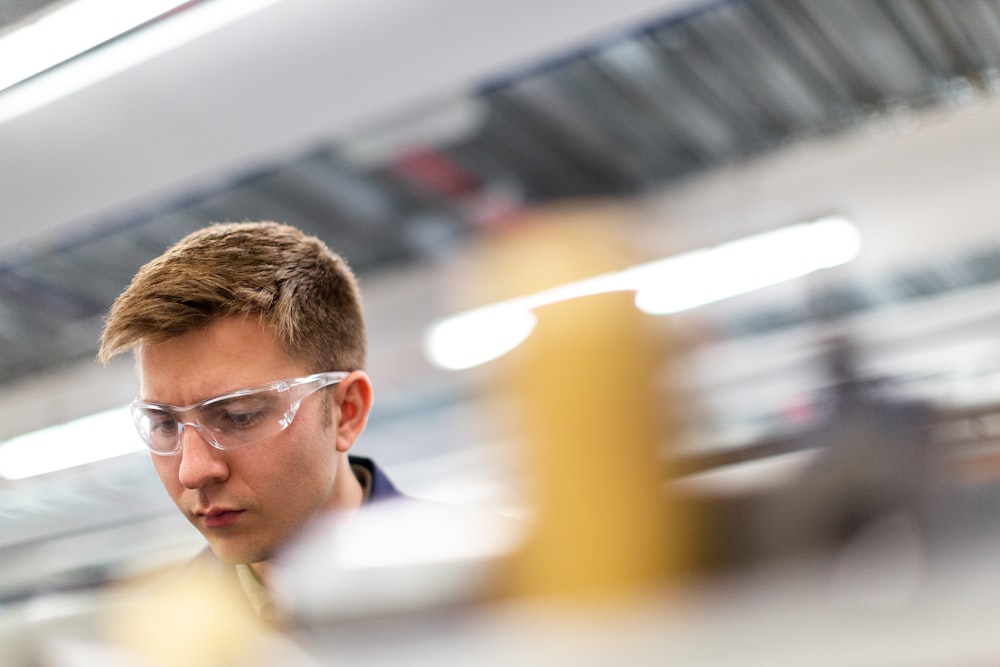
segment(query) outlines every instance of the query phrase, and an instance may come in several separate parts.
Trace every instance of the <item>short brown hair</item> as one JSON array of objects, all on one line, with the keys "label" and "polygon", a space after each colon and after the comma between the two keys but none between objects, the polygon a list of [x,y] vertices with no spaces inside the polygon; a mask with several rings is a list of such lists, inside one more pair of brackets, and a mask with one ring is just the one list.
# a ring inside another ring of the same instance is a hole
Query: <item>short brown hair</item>
[{"label": "short brown hair", "polygon": [[98,358],[105,363],[113,356],[145,341],[161,342],[194,330],[228,315],[258,315],[271,326],[290,358],[303,361],[314,372],[363,369],[365,360],[365,329],[357,280],[346,262],[319,240],[291,226],[270,222],[215,223],[186,236],[160,256],[144,265],[110,309],[101,338]]}]

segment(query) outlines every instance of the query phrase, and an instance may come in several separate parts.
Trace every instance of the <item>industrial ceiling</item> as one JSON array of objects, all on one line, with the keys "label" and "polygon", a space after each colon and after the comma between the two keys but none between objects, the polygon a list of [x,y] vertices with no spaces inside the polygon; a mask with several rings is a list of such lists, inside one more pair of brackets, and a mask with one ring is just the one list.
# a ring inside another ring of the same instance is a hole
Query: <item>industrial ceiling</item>
[{"label": "industrial ceiling", "polygon": [[[102,315],[138,267],[188,231],[218,220],[275,219],[304,227],[344,254],[362,276],[389,267],[435,259],[480,230],[523,208],[570,197],[611,195],[625,197],[665,188],[712,169],[747,162],[803,139],[834,135],[876,119],[934,107],[956,107],[993,94],[1000,79],[1000,2],[985,0],[746,0],[693,4],[512,69],[481,78],[466,94],[433,103],[351,136],[314,142],[280,158],[245,164],[179,191],[80,219],[73,226],[7,247],[0,257],[0,383],[94,355]],[[21,19],[16,10],[27,3],[5,3],[0,9],[4,21]],[[995,280],[994,263],[984,260],[982,280]],[[775,324],[746,323],[748,331]],[[30,227],[31,219],[5,223]],[[37,195],[58,198],[58,191]]]}]

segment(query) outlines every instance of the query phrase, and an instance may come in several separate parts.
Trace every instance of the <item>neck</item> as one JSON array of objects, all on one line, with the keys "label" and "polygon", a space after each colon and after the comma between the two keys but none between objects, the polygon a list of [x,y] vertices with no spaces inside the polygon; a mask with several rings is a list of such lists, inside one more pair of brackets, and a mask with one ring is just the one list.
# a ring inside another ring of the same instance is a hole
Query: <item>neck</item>
[{"label": "neck", "polygon": [[346,453],[340,453],[340,462],[336,469],[332,492],[326,507],[331,510],[350,510],[358,508],[365,502],[365,488],[353,469]]}]

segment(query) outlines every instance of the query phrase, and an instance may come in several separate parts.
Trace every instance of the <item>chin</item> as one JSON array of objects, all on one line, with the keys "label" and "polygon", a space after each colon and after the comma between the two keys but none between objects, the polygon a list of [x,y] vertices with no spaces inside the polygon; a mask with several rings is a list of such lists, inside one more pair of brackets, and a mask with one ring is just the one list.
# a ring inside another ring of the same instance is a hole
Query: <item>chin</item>
[{"label": "chin", "polygon": [[210,542],[209,545],[216,557],[223,562],[231,565],[244,564],[251,564],[263,561],[268,560],[270,556],[267,552],[255,549],[249,549],[236,547],[229,545],[214,543]]}]

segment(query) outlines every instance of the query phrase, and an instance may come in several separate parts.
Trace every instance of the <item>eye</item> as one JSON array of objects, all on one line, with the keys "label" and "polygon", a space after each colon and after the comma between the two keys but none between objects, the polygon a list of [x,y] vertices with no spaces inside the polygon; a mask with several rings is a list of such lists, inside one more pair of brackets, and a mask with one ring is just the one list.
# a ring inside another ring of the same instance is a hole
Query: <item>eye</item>
[{"label": "eye", "polygon": [[148,410],[144,413],[149,426],[149,430],[151,434],[157,435],[170,436],[176,434],[178,427],[178,422],[170,414],[160,411]]},{"label": "eye", "polygon": [[223,431],[232,430],[244,430],[252,428],[262,422],[266,417],[266,411],[261,410],[253,411],[239,411],[223,410],[214,419],[215,427]]},{"label": "eye", "polygon": [[225,400],[203,407],[200,416],[201,423],[219,433],[232,433],[251,430],[267,424],[274,419],[276,402],[273,397],[268,394],[256,394]]}]

